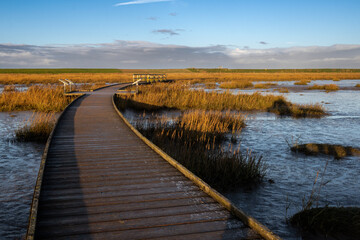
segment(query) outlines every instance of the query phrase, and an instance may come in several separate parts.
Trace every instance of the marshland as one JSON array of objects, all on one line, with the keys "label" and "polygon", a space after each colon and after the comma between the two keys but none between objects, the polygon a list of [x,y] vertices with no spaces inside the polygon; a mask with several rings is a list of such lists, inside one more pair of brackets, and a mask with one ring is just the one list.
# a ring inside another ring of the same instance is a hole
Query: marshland
[{"label": "marshland", "polygon": [[[290,217],[304,208],[304,203],[308,202],[317,176],[321,173],[316,183],[322,185],[321,190],[312,205],[320,207],[360,207],[360,194],[358,190],[360,163],[358,156],[345,156],[340,159],[325,154],[309,155],[291,151],[291,147],[308,143],[335,145],[360,148],[360,91],[359,87],[360,71],[351,69],[345,70],[232,70],[200,69],[146,70],[78,69],[46,70],[42,69],[24,70],[0,70],[0,90],[1,162],[2,180],[1,191],[10,193],[1,197],[1,209],[12,209],[0,215],[0,231],[7,237],[21,237],[25,231],[30,202],[44,143],[36,137],[29,135],[34,142],[27,142],[21,133],[35,127],[35,132],[48,132],[57,116],[73,99],[64,95],[62,86],[57,84],[58,78],[67,78],[83,85],[83,89],[92,89],[116,82],[129,82],[133,73],[150,72],[168,73],[168,78],[176,81],[169,83],[160,83],[140,86],[138,95],[122,95],[118,105],[128,119],[147,137],[203,179],[223,193],[240,208],[260,221],[284,239],[301,239],[301,231],[291,224]],[[43,125],[44,120],[51,125]]]}]

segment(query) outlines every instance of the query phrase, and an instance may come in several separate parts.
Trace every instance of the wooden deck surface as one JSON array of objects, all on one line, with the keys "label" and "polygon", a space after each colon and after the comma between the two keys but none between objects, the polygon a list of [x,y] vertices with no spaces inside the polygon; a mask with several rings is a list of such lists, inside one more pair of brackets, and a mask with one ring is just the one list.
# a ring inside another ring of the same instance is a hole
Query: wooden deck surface
[{"label": "wooden deck surface", "polygon": [[111,98],[120,86],[116,86],[100,90],[79,99],[65,112],[54,134],[48,153],[41,190],[36,227],[35,239],[195,239],[262,239],[259,235],[233,216],[222,206],[200,190],[197,186],[164,160],[135,135],[124,123],[117,114],[113,107]]}]

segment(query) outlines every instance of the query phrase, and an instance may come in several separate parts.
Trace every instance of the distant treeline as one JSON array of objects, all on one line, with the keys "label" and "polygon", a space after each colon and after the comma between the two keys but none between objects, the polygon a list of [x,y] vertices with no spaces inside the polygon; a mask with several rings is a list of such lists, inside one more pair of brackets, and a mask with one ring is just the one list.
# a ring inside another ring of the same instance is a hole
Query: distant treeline
[{"label": "distant treeline", "polygon": [[0,73],[7,74],[13,73],[24,74],[53,74],[72,73],[122,73],[122,70],[118,69],[104,69],[84,68],[60,68],[58,69],[0,69]]},{"label": "distant treeline", "polygon": [[360,72],[360,69],[239,69],[217,68],[189,68],[186,70],[188,70],[195,73],[199,73],[203,72],[208,73],[268,73],[316,73],[337,72]]}]

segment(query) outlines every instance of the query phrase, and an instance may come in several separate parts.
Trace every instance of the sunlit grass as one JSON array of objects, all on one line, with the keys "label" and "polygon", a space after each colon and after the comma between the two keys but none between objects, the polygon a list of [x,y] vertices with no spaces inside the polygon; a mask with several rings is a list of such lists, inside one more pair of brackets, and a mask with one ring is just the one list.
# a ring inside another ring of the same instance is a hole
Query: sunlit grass
[{"label": "sunlit grass", "polygon": [[291,147],[291,150],[295,152],[300,152],[309,155],[325,154],[328,155],[333,156],[337,159],[339,159],[348,156],[360,156],[360,149],[355,148],[347,146],[336,145],[330,144],[325,144],[310,143],[306,144],[297,144]]},{"label": "sunlit grass", "polygon": [[301,81],[297,81],[293,84],[296,85],[306,85],[310,83],[312,81],[308,80],[299,80]]},{"label": "sunlit grass", "polygon": [[135,125],[144,136],[161,148],[167,153],[182,164],[196,175],[217,189],[226,190],[242,186],[247,186],[260,183],[265,176],[266,168],[261,157],[257,157],[249,152],[243,153],[239,151],[225,151],[221,145],[226,138],[226,135],[232,133],[239,133],[244,126],[244,119],[242,115],[236,114],[232,114],[229,112],[223,113],[219,111],[189,111],[184,113],[181,117],[169,124],[163,121],[158,121],[152,124],[145,124],[141,121],[137,121]]},{"label": "sunlit grass", "polygon": [[254,88],[259,89],[267,89],[277,85],[276,83],[258,83],[254,85]]},{"label": "sunlit grass", "polygon": [[321,69],[305,70],[257,70],[221,71],[198,71],[193,72],[188,69],[140,69],[135,70],[131,69],[124,69],[120,70],[114,69],[42,69],[21,69],[16,71],[9,69],[0,70],[0,84],[19,84],[42,83],[57,83],[59,79],[69,79],[76,83],[105,82],[109,83],[120,82],[132,82],[132,73],[166,73],[168,79],[175,80],[180,80],[204,82],[247,81],[287,81],[312,80],[355,79],[360,79],[360,71],[346,69],[328,70]]},{"label": "sunlit grass", "polygon": [[220,84],[220,88],[227,89],[241,89],[250,88],[254,86],[252,82],[250,81],[231,81],[227,82],[224,82]]},{"label": "sunlit grass", "polygon": [[25,141],[46,142],[55,124],[56,118],[54,114],[55,113],[35,113],[37,114],[33,114],[31,118],[27,121],[24,127],[20,128],[15,131],[17,141]]},{"label": "sunlit grass", "polygon": [[339,86],[335,84],[330,84],[320,85],[314,84],[313,86],[309,86],[308,89],[311,90],[320,90],[331,91],[335,91],[339,90]]},{"label": "sunlit grass", "polygon": [[48,86],[32,86],[28,88],[28,90],[23,92],[17,91],[5,91],[0,94],[0,111],[17,111],[32,110],[44,112],[60,112],[71,102],[72,98],[64,96],[62,87]]},{"label": "sunlit grass", "polygon": [[201,90],[197,91],[188,89],[187,87],[179,84],[170,84],[160,83],[149,86],[141,86],[139,94],[120,96],[125,101],[122,101],[122,109],[129,107],[139,110],[145,110],[152,111],[166,108],[170,109],[172,108],[182,110],[196,109],[209,110],[226,110],[249,111],[267,111],[282,115],[297,117],[319,117],[325,114],[324,109],[319,105],[303,105],[293,104],[289,102],[282,96],[278,96],[269,94],[263,95],[259,93],[234,95],[229,92],[208,92]]}]

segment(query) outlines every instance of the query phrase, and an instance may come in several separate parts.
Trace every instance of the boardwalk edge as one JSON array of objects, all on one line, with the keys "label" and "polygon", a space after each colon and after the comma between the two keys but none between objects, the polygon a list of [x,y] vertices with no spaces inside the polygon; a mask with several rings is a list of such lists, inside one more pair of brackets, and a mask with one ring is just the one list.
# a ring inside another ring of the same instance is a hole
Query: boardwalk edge
[{"label": "boardwalk edge", "polygon": [[59,122],[64,114],[68,109],[70,107],[79,99],[85,95],[86,94],[82,94],[74,99],[69,105],[65,108],[57,119],[52,131],[49,136],[47,140],[43,154],[41,160],[35,187],[34,188],[34,192],[31,205],[27,231],[25,239],[28,240],[33,240],[35,236],[36,223],[37,219],[38,207],[43,176],[45,168],[46,163],[47,155],[52,139],[54,133],[57,127]]},{"label": "boardwalk edge", "polygon": [[254,218],[248,215],[243,211],[235,206],[231,201],[218,192],[205,182],[201,179],[195,175],[181,164],[167,154],[145,137],[133,126],[130,123],[123,115],[116,106],[115,101],[116,94],[113,95],[112,102],[114,108],[120,117],[131,130],[146,144],[157,153],[165,160],[174,167],[178,170],[186,177],[196,184],[200,189],[222,205],[229,211],[254,230],[261,235],[264,239],[269,240],[280,240],[281,238],[273,233],[265,226],[259,222]]}]

